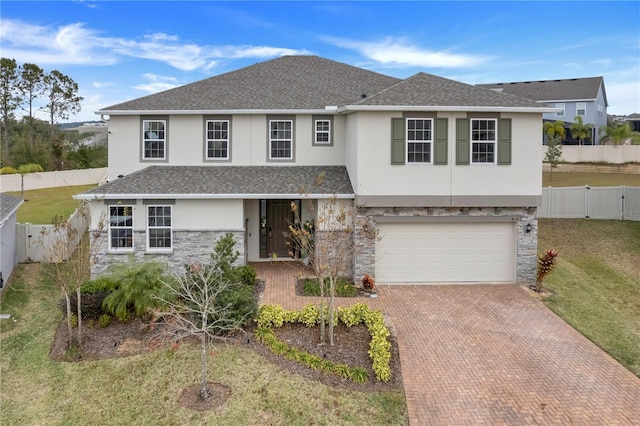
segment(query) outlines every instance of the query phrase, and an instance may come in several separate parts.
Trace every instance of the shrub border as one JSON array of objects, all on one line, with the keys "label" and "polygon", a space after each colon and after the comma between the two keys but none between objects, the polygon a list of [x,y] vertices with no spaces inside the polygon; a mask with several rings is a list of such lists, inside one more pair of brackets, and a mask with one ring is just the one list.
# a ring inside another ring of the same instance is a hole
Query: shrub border
[{"label": "shrub border", "polygon": [[[365,383],[368,379],[368,375],[363,367],[351,367],[344,364],[336,364],[288,345],[284,342],[278,341],[273,330],[275,328],[280,327],[285,323],[301,323],[308,327],[312,327],[320,323],[321,318],[319,306],[309,304],[298,311],[288,311],[278,305],[261,305],[256,320],[258,327],[255,333],[256,339],[266,345],[273,352],[294,361],[303,363],[313,369],[320,369],[333,372],[341,377],[348,378],[357,383]],[[349,307],[339,307],[334,318],[334,325],[341,321],[345,326],[349,327],[362,323],[366,325],[371,337],[370,348],[368,352],[372,362],[372,367],[377,379],[385,382],[390,380],[391,374],[389,363],[391,356],[390,330],[384,325],[384,318],[381,311],[372,309],[364,303],[357,303]],[[324,314],[325,322],[328,317],[328,308],[326,306]]]}]

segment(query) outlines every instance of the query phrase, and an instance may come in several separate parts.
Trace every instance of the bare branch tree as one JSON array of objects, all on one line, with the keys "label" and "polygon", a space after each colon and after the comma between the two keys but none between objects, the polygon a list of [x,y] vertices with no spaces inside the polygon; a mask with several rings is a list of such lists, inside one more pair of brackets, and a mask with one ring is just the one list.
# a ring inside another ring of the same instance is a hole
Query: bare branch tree
[{"label": "bare branch tree", "polygon": [[167,291],[172,297],[157,297],[167,307],[157,315],[164,320],[166,326],[161,329],[161,334],[171,337],[175,341],[190,337],[198,337],[201,345],[201,384],[200,395],[203,400],[209,399],[210,393],[207,386],[207,347],[215,341],[225,341],[230,339],[230,333],[241,329],[241,325],[247,317],[237,318],[233,316],[231,303],[222,305],[219,301],[223,294],[229,291],[238,284],[230,282],[221,266],[222,262],[217,262],[213,256],[213,263],[203,266],[195,264],[190,265],[187,272],[182,275],[175,275],[175,282],[164,282]]},{"label": "bare branch tree", "polygon": [[[91,266],[95,261],[95,252],[99,245],[92,245],[86,231],[88,223],[90,223],[90,211],[87,203],[80,203],[75,214],[75,221],[60,217],[55,217],[52,222],[53,227],[42,227],[38,242],[44,250],[44,258],[47,265],[46,273],[58,287],[61,291],[66,303],[67,324],[69,339],[69,348],[73,347],[74,343],[80,346],[82,342],[82,324],[81,287],[82,283],[89,279]],[[73,337],[71,295],[76,292],[77,303],[77,332],[75,341]],[[104,214],[98,222],[98,228],[102,229],[105,225]]]},{"label": "bare branch tree", "polygon": [[[301,222],[300,213],[295,202],[290,203],[294,216],[294,223],[289,226],[292,244],[301,253],[306,254],[319,282],[321,297],[320,311],[323,319],[320,323],[320,341],[325,342],[325,320],[328,324],[329,345],[334,346],[334,336],[333,327],[335,315],[335,302],[336,284],[342,279],[351,275],[351,262],[355,248],[354,244],[353,209],[344,202],[334,196],[326,200],[318,200],[317,209],[311,204],[310,209],[317,212],[314,227]],[[326,296],[324,290],[325,280],[329,282],[328,318],[324,318]]]}]

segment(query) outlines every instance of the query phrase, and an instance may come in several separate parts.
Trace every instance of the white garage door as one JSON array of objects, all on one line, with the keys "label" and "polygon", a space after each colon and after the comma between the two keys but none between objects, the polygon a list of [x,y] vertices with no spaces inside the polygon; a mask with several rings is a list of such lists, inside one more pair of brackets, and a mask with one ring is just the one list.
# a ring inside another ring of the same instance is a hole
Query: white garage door
[{"label": "white garage door", "polygon": [[458,283],[491,282],[511,282],[515,280],[515,260],[516,256],[515,225],[511,223],[378,223],[380,240],[376,242],[376,281],[380,283],[423,283],[454,282]]}]

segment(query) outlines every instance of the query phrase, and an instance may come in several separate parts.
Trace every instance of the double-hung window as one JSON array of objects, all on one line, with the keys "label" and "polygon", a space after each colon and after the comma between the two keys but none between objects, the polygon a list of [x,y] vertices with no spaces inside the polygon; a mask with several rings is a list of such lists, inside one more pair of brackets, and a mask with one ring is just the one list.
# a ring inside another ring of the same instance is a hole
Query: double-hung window
[{"label": "double-hung window", "polygon": [[166,120],[143,120],[142,131],[142,158],[145,160],[166,160]]},{"label": "double-hung window", "polygon": [[171,206],[153,206],[149,205],[147,208],[147,246],[149,251],[170,251],[172,248],[172,223]]},{"label": "double-hung window", "polygon": [[471,164],[496,164],[496,159],[497,133],[496,129],[497,123],[497,119],[471,119]]},{"label": "double-hung window", "polygon": [[576,105],[576,115],[579,116],[585,116],[586,114],[586,102],[577,102]]},{"label": "double-hung window", "polygon": [[269,159],[278,160],[293,160],[293,120],[269,120]]},{"label": "double-hung window", "polygon": [[113,251],[133,251],[133,212],[131,206],[109,206],[109,249]]},{"label": "double-hung window", "polygon": [[561,110],[556,113],[557,116],[564,116],[565,114],[565,103],[556,103],[556,108],[560,108]]},{"label": "double-hung window", "polygon": [[433,119],[420,119],[408,118],[406,124],[407,133],[406,135],[407,147],[406,152],[407,154],[406,163],[432,163],[433,129]]},{"label": "double-hung window", "polygon": [[331,144],[331,140],[330,136],[331,134],[331,120],[322,120],[318,119],[314,121],[315,135],[315,144],[325,145]]},{"label": "double-hung window", "polygon": [[206,151],[205,155],[207,160],[229,160],[229,120],[206,120]]}]

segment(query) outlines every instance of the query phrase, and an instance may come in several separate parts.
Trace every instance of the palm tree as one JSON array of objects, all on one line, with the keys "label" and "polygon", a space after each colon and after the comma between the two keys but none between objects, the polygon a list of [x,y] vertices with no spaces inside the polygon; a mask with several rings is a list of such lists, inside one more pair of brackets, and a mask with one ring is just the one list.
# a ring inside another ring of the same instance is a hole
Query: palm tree
[{"label": "palm tree", "polygon": [[548,136],[549,140],[554,140],[552,139],[559,138],[560,140],[564,140],[566,136],[566,131],[564,126],[565,124],[562,120],[557,120],[553,123],[549,122],[544,123],[544,128],[543,126],[544,133]]},{"label": "palm tree", "polygon": [[590,123],[584,124],[581,116],[577,116],[574,118],[575,122],[570,125],[570,129],[572,137],[578,140],[580,145],[583,145],[584,139],[591,139],[592,135],[592,130],[594,125]]},{"label": "palm tree", "polygon": [[[630,138],[638,137],[640,134],[637,132],[632,131],[630,125],[627,123],[619,125],[614,124],[610,126],[609,125],[601,126],[598,131],[601,137],[601,141],[603,144],[610,141],[616,146]],[[603,133],[606,136],[602,137]]]}]

